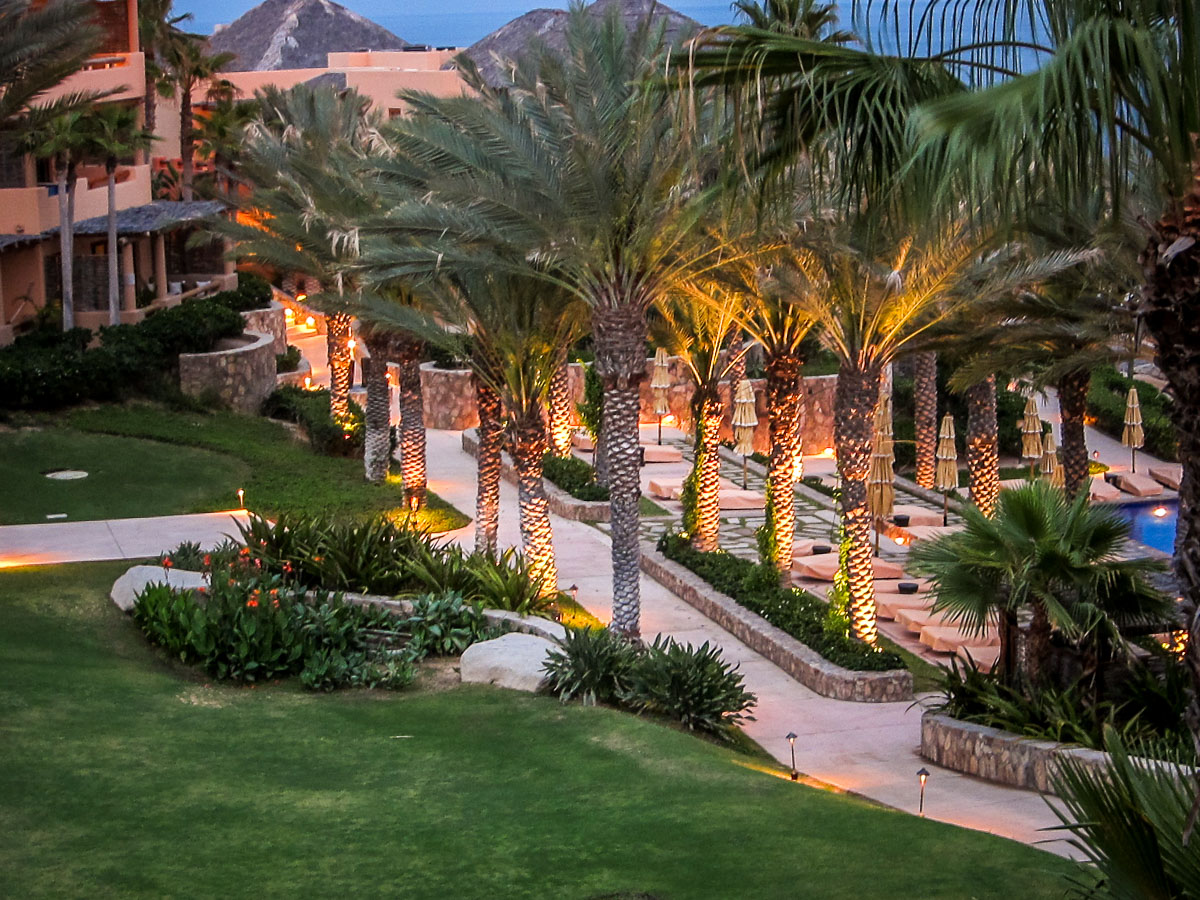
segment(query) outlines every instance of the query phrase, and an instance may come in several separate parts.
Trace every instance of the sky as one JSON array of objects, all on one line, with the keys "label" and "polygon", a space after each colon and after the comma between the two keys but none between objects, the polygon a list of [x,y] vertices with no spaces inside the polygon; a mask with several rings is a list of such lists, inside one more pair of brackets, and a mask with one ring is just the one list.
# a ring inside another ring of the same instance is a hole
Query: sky
[{"label": "sky", "polygon": [[[406,41],[441,46],[467,46],[514,18],[533,8],[546,7],[567,8],[567,0],[528,0],[528,5],[512,0],[404,0],[339,0],[343,5],[388,29]],[[210,33],[215,25],[229,23],[253,6],[258,0],[175,0],[175,11],[194,15],[189,29],[199,33]],[[668,3],[671,7],[707,25],[729,22],[733,17],[729,4],[710,0],[678,0]]]}]

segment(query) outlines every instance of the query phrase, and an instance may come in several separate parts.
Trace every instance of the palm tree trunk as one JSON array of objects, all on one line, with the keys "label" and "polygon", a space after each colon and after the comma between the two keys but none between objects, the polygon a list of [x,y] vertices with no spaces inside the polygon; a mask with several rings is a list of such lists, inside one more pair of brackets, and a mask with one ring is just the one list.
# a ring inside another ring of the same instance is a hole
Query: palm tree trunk
[{"label": "palm tree trunk", "polygon": [[181,200],[188,201],[193,200],[194,154],[192,94],[192,88],[188,83],[180,86],[180,142],[181,164]]},{"label": "palm tree trunk", "polygon": [[1016,614],[1010,609],[1002,608],[999,613],[998,622],[999,652],[997,665],[995,670],[1003,683],[1008,686],[1014,686],[1018,672],[1017,645],[1018,626]]},{"label": "palm tree trunk", "polygon": [[541,405],[525,412],[515,424],[512,436],[511,452],[517,475],[520,526],[523,550],[532,576],[540,585],[543,595],[557,591],[557,574],[553,543],[553,535],[543,477],[543,458],[547,449]]},{"label": "palm tree trunk", "polygon": [[935,484],[936,464],[936,452],[938,436],[937,379],[937,354],[933,352],[914,353],[913,362],[914,384],[914,414],[916,461],[915,479],[918,485],[927,489],[933,489]]},{"label": "palm tree trunk", "polygon": [[116,189],[116,159],[110,158],[107,162],[107,242],[108,264],[108,300],[110,325],[120,325],[119,268],[119,258],[117,242]]},{"label": "palm tree trunk", "polygon": [[772,562],[785,585],[790,583],[795,524],[794,462],[799,436],[798,426],[803,406],[802,361],[796,356],[771,354],[766,363],[766,386],[769,428],[771,439],[768,479],[770,494],[770,520],[767,524],[772,533]]},{"label": "palm tree trunk", "polygon": [[68,167],[60,162],[57,174],[57,198],[60,222],[60,262],[62,313],[62,324],[64,332],[74,328],[73,279],[73,241],[68,193]]},{"label": "palm tree trunk", "polygon": [[1045,605],[1035,600],[1032,604],[1032,615],[1029,627],[1025,669],[1025,674],[1031,684],[1038,687],[1043,681],[1044,664],[1048,657],[1050,650],[1051,624]]},{"label": "palm tree trunk", "polygon": [[143,127],[150,134],[156,134],[156,102],[158,98],[158,87],[155,75],[155,67],[151,64],[154,52],[143,46],[144,60],[144,102]]},{"label": "palm tree trunk", "polygon": [[740,330],[734,330],[730,336],[727,347],[727,351],[734,362],[730,364],[728,377],[730,388],[730,406],[731,410],[740,383],[746,379],[746,363],[745,340]]},{"label": "palm tree trunk", "polygon": [[380,346],[368,346],[373,355],[362,358],[363,382],[366,389],[364,452],[365,479],[373,484],[385,482],[390,467],[391,455],[390,389],[387,377],[387,362]]},{"label": "palm tree trunk", "polygon": [[967,462],[970,475],[970,487],[971,499],[983,514],[989,517],[993,515],[999,496],[999,468],[998,435],[995,376],[993,375],[967,389],[965,393],[968,408],[967,445]]},{"label": "palm tree trunk", "polygon": [[1085,431],[1085,420],[1087,396],[1090,384],[1090,373],[1085,369],[1063,375],[1057,386],[1061,417],[1061,457],[1066,495],[1073,499],[1081,488],[1087,484],[1089,477],[1089,463]]},{"label": "palm tree trunk", "polygon": [[340,312],[326,316],[327,359],[330,372],[330,412],[335,421],[344,422],[349,418],[349,393],[351,385],[351,377],[352,353],[348,345],[351,335],[351,326],[352,318],[348,313]]},{"label": "palm tree trunk", "polygon": [[474,379],[479,419],[477,461],[477,488],[475,548],[477,552],[495,555],[498,547],[498,529],[500,506],[500,485],[502,469],[502,450],[504,438],[501,398],[492,388],[477,377]]},{"label": "palm tree trunk", "polygon": [[565,458],[571,454],[571,399],[569,387],[569,366],[566,348],[563,348],[549,386],[548,409],[550,451],[556,456]]},{"label": "palm tree trunk", "polygon": [[646,312],[649,302],[642,303],[636,297],[618,296],[595,306],[593,313],[593,332],[596,350],[596,370],[604,385],[602,434],[609,478],[613,580],[613,629],[632,637],[640,634],[640,435],[639,430],[640,384],[646,377],[645,340],[647,331]]},{"label": "palm tree trunk", "polygon": [[406,333],[398,333],[395,345],[395,361],[398,365],[400,427],[401,470],[406,500],[412,510],[425,507],[427,493],[426,439],[423,415],[423,397],[420,378],[420,367],[424,346],[418,338]]},{"label": "palm tree trunk", "polygon": [[694,548],[703,552],[712,552],[719,548],[720,507],[719,502],[720,478],[720,428],[722,408],[719,396],[706,396],[697,403],[696,426],[698,430],[697,452],[694,464],[698,473],[695,506],[696,529],[690,539]]},{"label": "palm tree trunk", "polygon": [[838,376],[835,398],[835,446],[841,480],[843,525],[849,545],[847,569],[850,600],[849,609],[853,636],[873,645],[877,639],[870,514],[867,483],[870,467],[873,415],[879,396],[881,374],[878,369],[862,369],[843,360]]}]

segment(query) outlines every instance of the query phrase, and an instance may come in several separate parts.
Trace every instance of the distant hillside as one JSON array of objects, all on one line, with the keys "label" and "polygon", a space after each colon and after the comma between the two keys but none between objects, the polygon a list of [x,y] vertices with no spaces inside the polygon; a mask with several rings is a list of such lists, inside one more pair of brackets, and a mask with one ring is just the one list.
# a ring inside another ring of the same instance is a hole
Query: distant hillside
[{"label": "distant hillside", "polygon": [[209,41],[213,52],[231,52],[238,58],[228,68],[233,71],[270,70],[323,67],[327,65],[327,53],[363,50],[392,50],[404,48],[408,43],[393,33],[331,0],[265,0],[227,26],[218,28]]},{"label": "distant hillside", "polygon": [[[502,74],[502,61],[517,59],[536,41],[551,49],[562,51],[566,45],[565,34],[569,14],[563,10],[551,9],[534,9],[500,27],[463,51],[479,69],[485,80],[495,84]],[[650,16],[654,21],[665,23],[666,38],[672,43],[680,41],[703,27],[700,23],[654,0],[597,0],[586,8],[589,15],[604,16],[615,7],[628,26],[635,26]]]}]

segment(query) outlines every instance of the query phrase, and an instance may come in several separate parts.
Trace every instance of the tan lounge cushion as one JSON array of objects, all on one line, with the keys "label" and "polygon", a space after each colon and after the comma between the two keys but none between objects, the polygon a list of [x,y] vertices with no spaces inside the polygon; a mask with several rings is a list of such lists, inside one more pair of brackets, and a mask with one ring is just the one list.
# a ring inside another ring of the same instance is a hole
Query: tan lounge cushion
[{"label": "tan lounge cushion", "polygon": [[676,463],[684,461],[679,447],[668,445],[646,444],[641,446],[644,453],[644,459],[647,464],[666,463]]},{"label": "tan lounge cushion", "polygon": [[1182,464],[1168,464],[1151,466],[1148,471],[1150,476],[1164,486],[1178,492],[1182,479]]},{"label": "tan lounge cushion", "polygon": [[1163,486],[1149,476],[1135,473],[1121,473],[1116,476],[1117,485],[1121,490],[1134,496],[1143,497],[1160,496],[1163,492]]},{"label": "tan lounge cushion", "polygon": [[[803,577],[824,581],[832,581],[838,569],[838,555],[834,553],[805,557],[793,560],[793,571]],[[903,570],[899,565],[879,558],[873,558],[873,565],[874,573],[876,578],[899,579],[903,577]]]}]

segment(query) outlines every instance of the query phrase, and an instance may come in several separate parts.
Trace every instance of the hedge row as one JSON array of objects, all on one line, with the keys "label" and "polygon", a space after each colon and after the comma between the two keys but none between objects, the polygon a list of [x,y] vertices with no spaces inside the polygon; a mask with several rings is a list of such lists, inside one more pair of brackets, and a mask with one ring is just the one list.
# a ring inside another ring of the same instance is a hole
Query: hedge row
[{"label": "hedge row", "polygon": [[595,469],[590,464],[574,456],[559,457],[547,452],[543,460],[543,477],[576,499],[586,501],[605,501],[609,499],[609,489],[595,482]]}]

